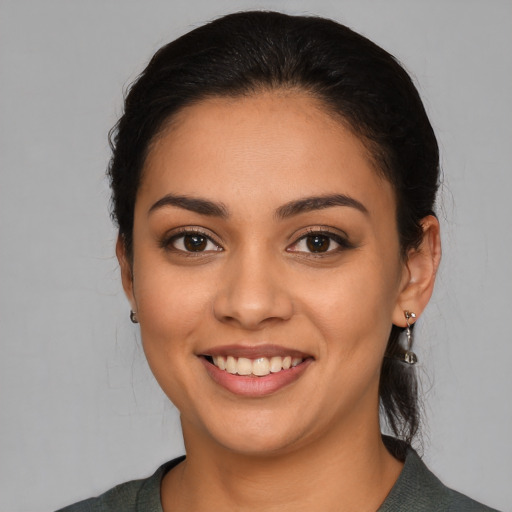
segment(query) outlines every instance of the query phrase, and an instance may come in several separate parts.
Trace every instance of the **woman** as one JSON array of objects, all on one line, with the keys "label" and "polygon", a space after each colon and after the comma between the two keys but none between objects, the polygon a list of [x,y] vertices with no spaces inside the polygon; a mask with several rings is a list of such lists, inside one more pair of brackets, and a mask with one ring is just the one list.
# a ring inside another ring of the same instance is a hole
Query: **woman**
[{"label": "woman", "polygon": [[[158,383],[180,411],[187,455],[164,465],[149,479],[123,484],[103,495],[63,510],[205,511],[210,510],[351,510],[364,511],[491,510],[447,488],[432,475],[409,446],[419,427],[412,332],[431,295],[441,254],[438,222],[433,212],[438,181],[439,158],[436,140],[417,92],[407,74],[389,54],[346,27],[324,19],[288,16],[276,13],[250,12],[230,15],[195,30],[159,50],[127,95],[124,113],[113,134],[113,155],[109,171],[113,194],[113,214],[119,226],[117,253],[133,322],[139,322],[145,353]],[[397,439],[382,437],[379,408]]]}]

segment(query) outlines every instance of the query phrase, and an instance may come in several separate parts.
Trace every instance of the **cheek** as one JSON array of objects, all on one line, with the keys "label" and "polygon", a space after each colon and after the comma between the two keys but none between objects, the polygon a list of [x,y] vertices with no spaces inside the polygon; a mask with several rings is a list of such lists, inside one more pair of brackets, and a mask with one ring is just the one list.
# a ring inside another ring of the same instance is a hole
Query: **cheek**
[{"label": "cheek", "polygon": [[393,313],[398,294],[397,266],[391,265],[385,267],[380,260],[365,259],[352,262],[329,274],[313,280],[315,286],[302,285],[302,301],[305,312],[316,324],[326,339],[332,341],[327,346],[329,350],[348,352],[369,350],[377,344],[385,348],[391,327]]},{"label": "cheek", "polygon": [[172,353],[185,350],[187,343],[198,324],[209,309],[209,304],[211,300],[211,287],[207,286],[211,280],[206,279],[198,269],[182,271],[156,259],[148,259],[140,258],[134,268],[134,292],[137,302],[137,306],[144,346],[149,358],[153,350],[162,351]]},{"label": "cheek", "polygon": [[[196,389],[190,383],[191,375],[197,375],[198,360],[194,353],[194,342],[197,338],[198,328],[203,322],[208,309],[209,297],[201,280],[192,279],[182,272],[171,272],[168,266],[162,269],[145,264],[140,266],[142,271],[136,276],[135,289],[143,349],[152,372],[163,391],[180,411],[187,411],[194,402],[190,392]],[[149,267],[151,272],[145,272]]]}]

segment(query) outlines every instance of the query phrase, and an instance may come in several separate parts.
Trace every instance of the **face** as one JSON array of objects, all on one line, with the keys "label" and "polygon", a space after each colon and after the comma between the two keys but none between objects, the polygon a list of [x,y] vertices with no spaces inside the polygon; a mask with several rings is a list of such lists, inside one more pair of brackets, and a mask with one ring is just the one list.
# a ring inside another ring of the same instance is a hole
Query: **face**
[{"label": "face", "polygon": [[139,319],[144,349],[152,370],[162,389],[180,410],[185,437],[199,439],[239,453],[279,453],[338,434],[378,428],[378,388],[380,367],[394,316],[401,313],[401,295],[408,272],[400,256],[393,189],[376,171],[362,142],[339,122],[324,112],[316,100],[298,93],[273,93],[237,99],[209,99],[183,110],[150,148],[135,206],[133,266],[122,263],[125,289]]}]

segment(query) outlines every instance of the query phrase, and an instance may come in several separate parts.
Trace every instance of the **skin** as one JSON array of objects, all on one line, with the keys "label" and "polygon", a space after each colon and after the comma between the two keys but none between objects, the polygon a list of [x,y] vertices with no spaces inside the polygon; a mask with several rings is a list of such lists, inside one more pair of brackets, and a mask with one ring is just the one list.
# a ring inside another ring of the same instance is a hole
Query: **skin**
[{"label": "skin", "polygon": [[[395,216],[396,202],[392,186],[379,175],[362,141],[341,123],[326,113],[316,99],[297,92],[273,91],[238,99],[211,98],[181,111],[151,146],[136,200],[132,259],[128,258],[120,240],[117,247],[125,292],[139,320],[144,350],[158,383],[180,411],[188,459],[166,475],[161,486],[164,511],[255,510],[377,510],[396,480],[403,465],[387,452],[381,440],[378,411],[379,371],[392,324],[405,326],[404,309],[414,311],[419,318],[431,295],[440,255],[439,227],[435,217],[423,219],[424,239],[419,249],[409,251],[406,261],[401,258]],[[310,355],[309,364],[297,380],[269,395],[253,397],[235,395],[215,382],[206,371],[201,355],[220,345],[256,346],[272,343]],[[334,194],[344,195],[364,206],[338,205],[281,216],[283,206],[306,197],[322,197]],[[176,204],[154,205],[167,195],[208,200],[223,209],[225,216],[200,213]],[[184,228],[209,236],[205,250],[187,253],[182,232]],[[325,252],[310,252],[308,232],[318,232]]]}]

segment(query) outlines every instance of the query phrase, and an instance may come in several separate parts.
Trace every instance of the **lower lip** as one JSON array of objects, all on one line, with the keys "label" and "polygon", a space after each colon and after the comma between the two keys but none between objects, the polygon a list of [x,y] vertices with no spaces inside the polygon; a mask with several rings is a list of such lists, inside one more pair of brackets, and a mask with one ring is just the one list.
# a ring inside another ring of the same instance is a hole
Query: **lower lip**
[{"label": "lower lip", "polygon": [[200,357],[201,360],[211,378],[218,384],[230,392],[234,394],[253,398],[262,397],[273,394],[294,382],[304,373],[311,363],[313,359],[309,358],[298,365],[292,368],[260,377],[256,376],[241,376],[236,374],[232,374],[220,369],[208,361],[204,357]]}]

